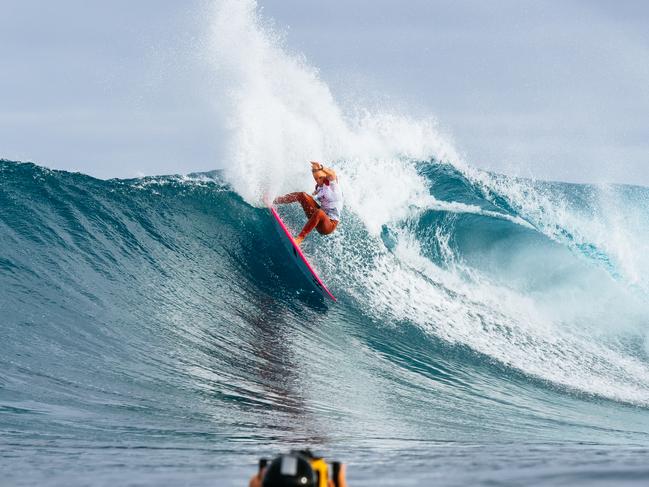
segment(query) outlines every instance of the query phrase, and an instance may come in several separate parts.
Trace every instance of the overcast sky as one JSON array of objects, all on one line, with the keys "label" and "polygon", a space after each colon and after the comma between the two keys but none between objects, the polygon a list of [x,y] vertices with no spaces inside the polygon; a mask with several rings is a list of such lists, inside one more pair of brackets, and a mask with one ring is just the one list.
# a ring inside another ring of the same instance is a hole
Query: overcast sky
[{"label": "overcast sky", "polygon": [[[293,53],[303,53],[341,102],[351,98],[371,104],[384,104],[417,117],[434,116],[470,164],[507,173],[574,181],[614,181],[649,185],[649,2],[600,1],[364,0],[259,0],[263,15],[286,33],[286,47]],[[212,169],[223,166],[223,136],[217,78],[206,62],[205,39],[208,0],[72,1],[0,0],[0,158],[30,160],[46,166],[80,171],[101,177],[129,177],[145,174],[178,173]]]}]

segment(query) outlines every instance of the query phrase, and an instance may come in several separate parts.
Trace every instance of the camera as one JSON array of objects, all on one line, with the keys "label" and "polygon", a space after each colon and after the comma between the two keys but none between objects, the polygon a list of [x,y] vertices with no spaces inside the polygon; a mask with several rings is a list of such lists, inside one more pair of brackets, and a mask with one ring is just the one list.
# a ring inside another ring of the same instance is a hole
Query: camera
[{"label": "camera", "polygon": [[279,456],[269,463],[268,459],[262,458],[259,462],[259,470],[267,468],[263,481],[263,487],[291,487],[295,486],[312,487],[328,487],[328,482],[331,477],[335,486],[338,487],[338,479],[341,463],[336,461],[328,462],[323,458],[315,455],[309,450],[291,450],[289,454]]}]

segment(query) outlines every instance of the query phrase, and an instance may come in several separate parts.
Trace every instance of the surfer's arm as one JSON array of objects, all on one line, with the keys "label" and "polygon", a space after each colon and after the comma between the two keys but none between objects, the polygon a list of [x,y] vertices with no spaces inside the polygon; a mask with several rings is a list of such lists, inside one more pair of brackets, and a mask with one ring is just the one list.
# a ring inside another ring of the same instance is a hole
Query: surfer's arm
[{"label": "surfer's arm", "polygon": [[320,170],[324,172],[325,173],[328,180],[332,181],[336,181],[337,179],[336,173],[333,169],[324,167],[324,165],[316,161],[310,161],[312,166],[312,171]]},{"label": "surfer's arm", "polygon": [[322,169],[325,173],[330,181],[335,181],[338,179],[334,170],[330,168],[327,168],[323,167]]}]

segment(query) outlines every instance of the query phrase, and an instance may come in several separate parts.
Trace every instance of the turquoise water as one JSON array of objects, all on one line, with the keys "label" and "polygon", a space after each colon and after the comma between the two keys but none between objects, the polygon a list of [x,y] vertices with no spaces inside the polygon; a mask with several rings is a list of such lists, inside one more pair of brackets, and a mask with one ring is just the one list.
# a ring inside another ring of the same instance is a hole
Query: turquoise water
[{"label": "turquoise water", "polygon": [[[258,458],[306,445],[329,458],[349,463],[350,485],[645,485],[649,476],[649,355],[646,336],[649,313],[646,245],[649,189],[627,186],[603,187],[527,181],[482,173],[472,175],[436,161],[412,163],[432,197],[372,229],[350,204],[343,226],[331,237],[309,236],[303,247],[339,301],[335,306],[315,294],[299,272],[290,266],[267,210],[247,203],[218,173],[108,181],[4,160],[0,164],[0,462],[6,485],[122,485],[129,484],[246,485]],[[282,214],[295,230],[304,222],[297,208],[282,207]]]}]

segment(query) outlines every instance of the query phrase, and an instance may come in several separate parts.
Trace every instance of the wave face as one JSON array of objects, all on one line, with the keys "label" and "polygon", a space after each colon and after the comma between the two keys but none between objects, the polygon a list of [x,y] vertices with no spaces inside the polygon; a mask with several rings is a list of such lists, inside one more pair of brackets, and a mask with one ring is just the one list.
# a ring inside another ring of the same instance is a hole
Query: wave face
[{"label": "wave face", "polygon": [[[649,365],[646,330],[649,313],[644,246],[649,190],[635,187],[598,187],[524,181],[474,171],[472,178],[452,165],[431,161],[412,163],[413,171],[425,182],[429,196],[375,230],[352,210],[332,237],[309,236],[304,248],[340,302],[332,307],[313,293],[299,272],[291,267],[268,212],[247,203],[218,173],[107,181],[4,160],[0,164],[0,309],[3,313],[0,346],[0,462],[9,464],[12,484],[62,482],[101,484],[130,481],[241,485],[254,467],[255,458],[295,446],[309,446],[350,461],[354,485],[375,485],[377,471],[387,486],[407,474],[409,479],[452,478],[459,485],[476,478],[489,479],[493,468],[504,464],[513,481],[553,482],[545,462],[552,457],[560,473],[590,462],[599,472],[622,465],[621,478],[646,479],[641,457],[648,441]],[[304,222],[297,208],[281,208],[294,230]],[[75,470],[78,456],[83,456],[83,470]],[[590,473],[580,473],[576,479],[587,483]]]}]

